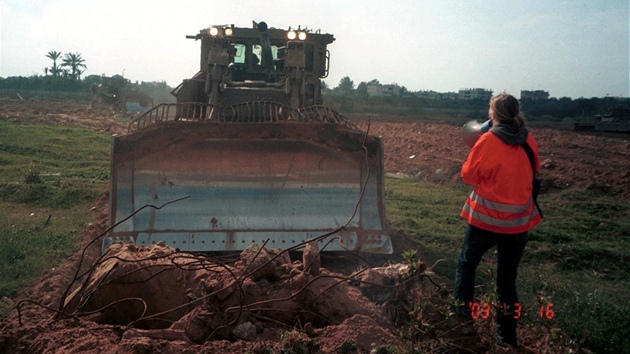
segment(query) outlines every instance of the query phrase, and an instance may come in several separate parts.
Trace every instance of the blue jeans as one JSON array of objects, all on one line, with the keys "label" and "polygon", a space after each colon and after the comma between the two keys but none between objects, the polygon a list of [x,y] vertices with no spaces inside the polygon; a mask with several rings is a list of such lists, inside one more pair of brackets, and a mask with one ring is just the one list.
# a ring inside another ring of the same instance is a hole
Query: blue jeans
[{"label": "blue jeans", "polygon": [[473,301],[475,281],[475,271],[480,262],[483,255],[491,248],[496,245],[498,254],[497,267],[497,278],[496,282],[499,301],[510,309],[514,309],[514,304],[518,302],[516,287],[517,269],[528,239],[527,232],[516,234],[500,234],[480,229],[469,225],[465,233],[461,253],[457,266],[455,283],[453,293],[455,298],[461,305],[457,310],[465,315],[470,315],[468,304]]}]

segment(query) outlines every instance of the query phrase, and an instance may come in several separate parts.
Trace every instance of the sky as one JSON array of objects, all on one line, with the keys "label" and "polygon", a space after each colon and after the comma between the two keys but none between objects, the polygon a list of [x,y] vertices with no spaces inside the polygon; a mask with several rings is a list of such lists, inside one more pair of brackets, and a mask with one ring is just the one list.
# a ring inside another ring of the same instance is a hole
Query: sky
[{"label": "sky", "polygon": [[397,84],[413,91],[455,92],[469,88],[485,88],[497,93],[505,91],[519,97],[521,90],[545,90],[555,98],[630,97],[630,0],[624,0],[355,0],[319,0],[315,1],[283,0],[194,1],[188,0],[0,0],[0,77],[44,75],[44,68],[52,66],[52,61],[45,55],[50,51],[81,54],[88,68],[83,75],[122,75],[133,81],[164,81],[173,87],[196,73],[199,63],[200,42],[184,38],[212,25],[233,24],[238,27],[250,27],[253,21],[265,21],[271,27],[286,29],[298,25],[334,35],[336,40],[328,48],[331,55],[329,76],[323,80],[333,88],[347,75],[356,85],[376,79],[383,84]]}]

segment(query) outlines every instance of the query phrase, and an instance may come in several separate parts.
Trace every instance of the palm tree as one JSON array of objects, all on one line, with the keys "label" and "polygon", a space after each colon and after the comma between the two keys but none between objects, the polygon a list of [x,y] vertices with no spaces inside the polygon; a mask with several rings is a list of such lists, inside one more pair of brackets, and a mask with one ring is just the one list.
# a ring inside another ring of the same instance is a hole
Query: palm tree
[{"label": "palm tree", "polygon": [[47,57],[53,60],[53,65],[50,71],[53,76],[58,76],[60,72],[59,68],[57,67],[56,60],[60,57],[62,53],[60,52],[55,51],[51,51],[47,53],[46,57]]},{"label": "palm tree", "polygon": [[76,80],[80,80],[80,75],[83,71],[80,68],[86,69],[85,60],[81,56],[81,54],[77,53],[65,53],[61,66],[65,67],[69,67],[71,70],[71,77]]}]

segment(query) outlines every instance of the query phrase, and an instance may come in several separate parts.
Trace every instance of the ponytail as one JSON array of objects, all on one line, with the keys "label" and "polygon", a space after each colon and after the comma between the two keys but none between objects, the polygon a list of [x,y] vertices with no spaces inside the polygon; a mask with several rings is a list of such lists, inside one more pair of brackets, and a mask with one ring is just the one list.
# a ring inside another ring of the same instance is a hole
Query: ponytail
[{"label": "ponytail", "polygon": [[519,130],[525,127],[525,120],[523,115],[522,112],[519,112],[513,119],[515,125]]},{"label": "ponytail", "polygon": [[524,117],[520,109],[520,105],[517,99],[511,95],[510,95],[505,92],[503,92],[498,95],[492,97],[489,104],[492,111],[497,115],[497,119],[502,122],[515,125],[518,129],[522,129],[525,125]]}]

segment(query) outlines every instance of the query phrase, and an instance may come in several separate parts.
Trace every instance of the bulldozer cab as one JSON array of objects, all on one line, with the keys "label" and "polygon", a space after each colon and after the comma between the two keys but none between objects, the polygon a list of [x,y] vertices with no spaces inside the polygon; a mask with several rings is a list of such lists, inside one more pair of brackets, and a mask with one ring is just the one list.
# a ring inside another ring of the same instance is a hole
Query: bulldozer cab
[{"label": "bulldozer cab", "polygon": [[[180,103],[196,102],[227,106],[258,100],[270,101],[296,108],[322,104],[321,79],[327,77],[329,65],[329,52],[326,47],[334,41],[333,35],[302,28],[284,30],[268,27],[264,22],[254,23],[252,28],[246,28],[230,26],[214,26],[202,30],[196,35],[186,37],[201,41],[201,50],[199,71],[190,79],[184,81],[172,92]],[[190,113],[180,112],[186,118]]]},{"label": "bulldozer cab", "polygon": [[326,46],[334,40],[332,35],[300,30],[277,30],[256,22],[253,27],[214,26],[188,37],[201,41],[201,62],[199,71],[176,88],[177,104],[160,104],[131,122],[128,134],[113,138],[112,150],[110,208],[110,231],[103,244],[103,250],[116,241],[133,242],[140,246],[162,242],[182,250],[203,252],[243,250],[252,244],[298,250],[310,239],[316,239],[323,251],[353,251],[392,254],[392,245],[385,226],[383,175],[383,149],[381,139],[358,129],[338,112],[322,105],[321,78],[327,75],[329,57]]}]

